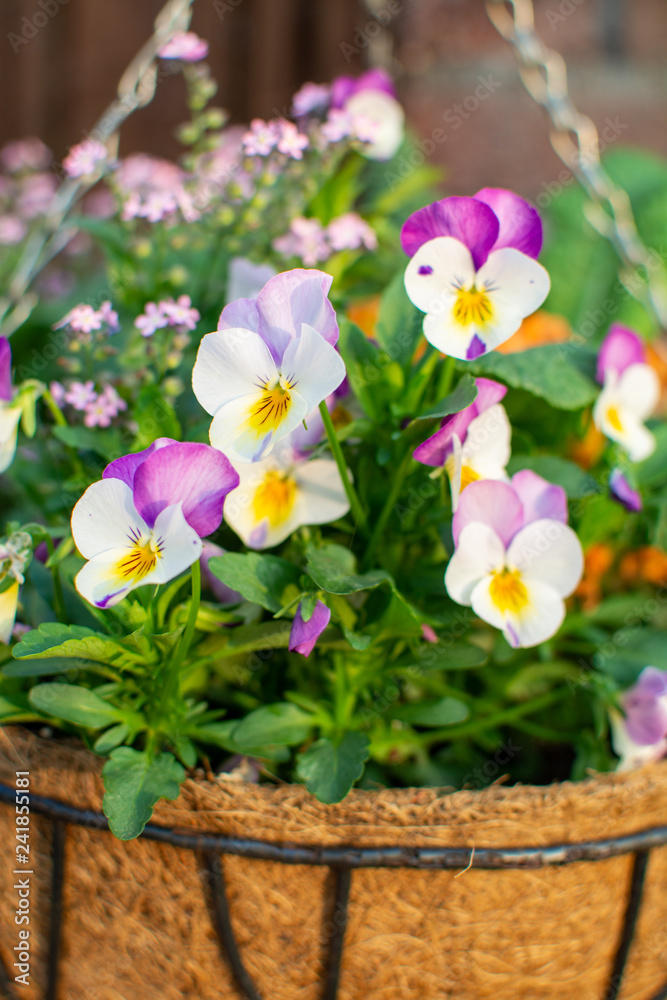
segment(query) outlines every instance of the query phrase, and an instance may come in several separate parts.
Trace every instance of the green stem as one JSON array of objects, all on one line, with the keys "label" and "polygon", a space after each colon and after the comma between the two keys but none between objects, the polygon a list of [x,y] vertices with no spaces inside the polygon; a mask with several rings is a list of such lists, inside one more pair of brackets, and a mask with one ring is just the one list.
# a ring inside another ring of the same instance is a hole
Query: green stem
[{"label": "green stem", "polygon": [[442,370],[438,385],[437,398],[438,400],[442,399],[448,395],[450,391],[455,372],[456,359],[448,355],[444,361]]},{"label": "green stem", "polygon": [[51,393],[47,388],[42,392],[42,397],[53,417],[55,423],[60,426],[67,426],[67,421],[62,411],[55,401]]},{"label": "green stem", "polygon": [[511,723],[525,716],[539,711],[562,699],[570,694],[569,687],[563,687],[527,702],[501,711],[482,719],[477,719],[465,724],[441,729],[428,734],[424,742],[428,745],[476,734],[497,726]]},{"label": "green stem", "polygon": [[199,559],[192,564],[192,597],[186,627],[170,667],[170,676],[177,679],[180,668],[186,657],[194,634],[201,600],[201,571]]},{"label": "green stem", "polygon": [[[54,609],[57,618],[60,623],[67,624],[68,621],[65,606],[61,580],[58,565],[53,563],[50,568],[53,582],[54,598]],[[49,556],[53,557],[55,550],[53,540],[49,534],[45,534],[45,540],[49,552]]]},{"label": "green stem", "polygon": [[374,526],[362,565],[367,568],[371,562],[378,544],[381,539],[403,488],[404,482],[412,463],[412,451],[411,446],[398,468],[393,479],[392,486],[381,512]]},{"label": "green stem", "polygon": [[345,460],[340,443],[337,437],[334,426],[325,401],[322,401],[319,406],[330,447],[339,470],[345,491],[349,501],[352,512],[358,525],[365,534],[369,530],[366,516],[353,485],[350,480]]}]

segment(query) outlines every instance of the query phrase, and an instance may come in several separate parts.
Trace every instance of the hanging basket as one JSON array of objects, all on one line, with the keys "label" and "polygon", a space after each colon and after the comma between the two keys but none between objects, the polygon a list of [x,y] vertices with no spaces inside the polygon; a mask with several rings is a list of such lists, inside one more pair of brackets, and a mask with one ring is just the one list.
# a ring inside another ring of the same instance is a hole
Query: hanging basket
[{"label": "hanging basket", "polygon": [[459,1000],[614,1000],[654,1000],[667,994],[667,764],[653,764],[633,773],[541,787],[500,787],[447,794],[434,789],[354,791],[339,805],[323,806],[299,786],[259,786],[227,779],[187,781],[177,802],[160,803],[142,838],[125,844],[109,834],[101,809],[100,760],[80,747],[41,740],[16,727],[0,731],[0,862],[4,874],[15,870],[15,772],[30,771],[30,986],[14,986],[17,891],[7,876],[0,882],[0,995],[28,1000],[324,1000],[410,1000],[455,997]]}]

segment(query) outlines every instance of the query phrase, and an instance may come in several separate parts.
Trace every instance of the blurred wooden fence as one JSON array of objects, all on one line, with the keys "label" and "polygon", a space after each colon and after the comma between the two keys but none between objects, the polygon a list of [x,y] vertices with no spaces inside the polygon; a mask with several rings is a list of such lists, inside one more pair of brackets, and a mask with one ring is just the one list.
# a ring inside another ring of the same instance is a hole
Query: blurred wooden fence
[{"label": "blurred wooden fence", "polygon": [[[70,145],[80,139],[114,95],[120,73],[152,31],[153,20],[164,0],[0,0],[0,144],[16,136],[35,134],[45,139],[59,159]],[[366,22],[369,16],[360,0],[195,0],[193,28],[211,43],[211,66],[221,86],[216,102],[229,110],[236,121],[244,121],[255,115],[267,116],[289,107],[290,94],[305,80],[325,81],[340,72],[358,71],[363,64],[364,48],[351,52],[356,24]],[[164,155],[174,152],[173,129],[184,118],[183,83],[175,77],[161,84],[153,104],[132,118],[123,131],[122,152],[140,148]]]}]

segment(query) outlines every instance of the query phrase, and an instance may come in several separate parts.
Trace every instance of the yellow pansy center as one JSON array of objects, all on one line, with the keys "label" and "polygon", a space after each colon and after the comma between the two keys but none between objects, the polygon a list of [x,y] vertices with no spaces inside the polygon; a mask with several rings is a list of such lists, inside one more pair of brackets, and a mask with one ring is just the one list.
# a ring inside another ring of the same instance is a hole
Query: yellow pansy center
[{"label": "yellow pansy center", "polygon": [[617,406],[609,406],[607,409],[607,419],[612,428],[621,434],[623,431],[623,426]]},{"label": "yellow pansy center", "polygon": [[490,322],[493,316],[493,308],[487,294],[474,286],[469,289],[459,289],[453,311],[454,319],[463,326],[475,325],[482,326]]},{"label": "yellow pansy center", "polygon": [[[460,493],[471,483],[482,478],[470,465],[461,465],[461,472]],[[453,454],[445,461],[445,470],[450,478],[453,481],[455,469],[455,460]]]},{"label": "yellow pansy center", "polygon": [[528,594],[526,588],[521,579],[521,574],[516,570],[512,571],[504,569],[494,573],[490,588],[490,596],[497,608],[502,612],[519,613],[528,603]]},{"label": "yellow pansy center", "polygon": [[148,540],[139,539],[134,543],[130,552],[117,564],[116,575],[120,578],[134,582],[141,580],[154,570],[161,553],[160,544],[152,537]]},{"label": "yellow pansy center", "polygon": [[288,414],[292,403],[291,390],[294,386],[289,379],[281,375],[274,380],[260,383],[261,393],[256,402],[252,404],[248,419],[248,425],[259,436],[267,433],[276,431]]},{"label": "yellow pansy center", "polygon": [[276,527],[284,522],[290,514],[295,501],[296,489],[296,482],[287,475],[276,470],[270,470],[255,493],[253,504],[253,511],[258,522],[266,518],[272,527]]}]

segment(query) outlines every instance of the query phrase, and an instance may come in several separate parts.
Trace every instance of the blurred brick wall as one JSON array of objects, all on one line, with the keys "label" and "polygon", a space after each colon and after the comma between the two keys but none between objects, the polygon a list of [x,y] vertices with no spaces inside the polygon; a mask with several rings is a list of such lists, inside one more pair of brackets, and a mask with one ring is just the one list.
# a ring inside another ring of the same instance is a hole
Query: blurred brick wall
[{"label": "blurred brick wall", "polygon": [[[426,140],[439,128],[444,132],[431,158],[446,168],[448,192],[471,193],[483,185],[507,186],[533,197],[555,180],[564,168],[549,146],[547,114],[534,104],[518,78],[513,53],[488,20],[482,0],[404,0],[393,27],[396,59],[401,76],[401,93],[414,128]],[[638,145],[667,155],[667,3],[663,0],[535,0],[536,28],[547,45],[560,51],[567,61],[571,95],[580,110],[590,115],[612,143]]]},{"label": "blurred brick wall", "polygon": [[[304,80],[324,81],[341,72],[358,73],[370,59],[393,65],[411,124],[425,140],[437,136],[432,159],[446,168],[448,191],[467,194],[486,184],[508,186],[534,197],[564,169],[551,150],[544,111],[534,105],[519,81],[513,55],[488,20],[482,0],[281,0],[196,0],[192,28],[210,40],[212,70],[221,84],[217,102],[229,109],[235,121],[274,114],[288,107],[290,95]],[[0,144],[18,135],[39,134],[61,159],[69,145],[80,140],[112,99],[122,71],[151,32],[153,20],[164,0],[0,0]],[[562,52],[568,63],[572,96],[602,129],[608,119],[616,125],[615,142],[641,145],[667,155],[667,0],[536,0],[536,25],[546,43]],[[177,153],[173,130],[184,117],[183,82],[174,76],[160,85],[154,103],[131,118],[123,130],[121,153],[142,148],[163,156]]]}]

